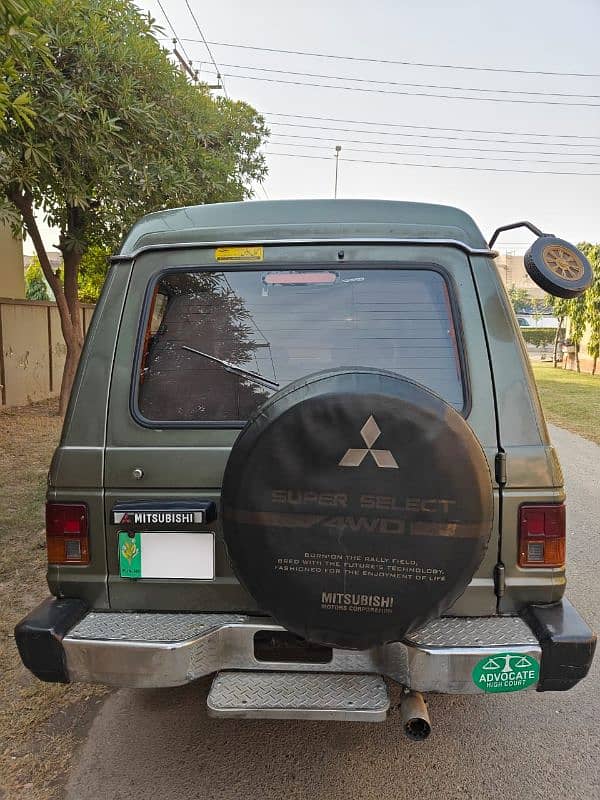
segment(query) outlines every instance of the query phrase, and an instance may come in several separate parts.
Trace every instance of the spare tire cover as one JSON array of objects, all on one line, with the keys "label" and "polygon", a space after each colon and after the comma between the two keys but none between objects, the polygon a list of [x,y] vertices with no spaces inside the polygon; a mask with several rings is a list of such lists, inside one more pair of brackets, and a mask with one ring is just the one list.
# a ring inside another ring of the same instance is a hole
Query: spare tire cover
[{"label": "spare tire cover", "polygon": [[453,407],[420,385],[389,372],[356,367],[318,373],[298,381],[273,395],[250,419],[234,445],[225,472],[222,496],[222,515],[225,540],[234,572],[262,609],[284,627],[312,642],[362,649],[402,638],[405,634],[442,613],[465,590],[484,555],[493,524],[493,497],[490,471],[482,448],[464,419]]}]

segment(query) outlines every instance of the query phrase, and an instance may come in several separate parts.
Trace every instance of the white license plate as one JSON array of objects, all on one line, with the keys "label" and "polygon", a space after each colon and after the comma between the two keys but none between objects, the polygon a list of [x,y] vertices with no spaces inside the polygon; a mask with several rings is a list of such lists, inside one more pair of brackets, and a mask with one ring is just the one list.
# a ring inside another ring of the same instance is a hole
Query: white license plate
[{"label": "white license plate", "polygon": [[214,533],[168,532],[141,532],[131,535],[121,532],[119,536],[119,559],[121,576],[131,578],[166,578],[211,580],[215,577],[214,554]]}]

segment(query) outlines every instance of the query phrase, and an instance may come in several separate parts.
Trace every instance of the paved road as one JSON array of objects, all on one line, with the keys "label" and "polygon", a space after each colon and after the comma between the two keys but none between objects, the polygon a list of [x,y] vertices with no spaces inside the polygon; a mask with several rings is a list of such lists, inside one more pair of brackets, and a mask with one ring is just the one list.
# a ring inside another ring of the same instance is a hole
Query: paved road
[{"label": "paved road", "polygon": [[[514,694],[473,697],[430,697],[433,734],[424,744],[412,744],[400,734],[397,715],[382,724],[209,720],[204,707],[208,681],[180,689],[161,691],[119,690],[108,699],[92,726],[68,786],[68,800],[154,800],[307,798],[311,800],[433,798],[440,800],[493,798],[561,800],[568,798],[595,800],[600,797],[600,658],[586,682],[566,694]],[[553,436],[560,453],[569,491],[569,553],[570,597],[595,628],[600,631],[600,523],[595,515],[600,509],[600,447],[567,432],[553,428]]]}]

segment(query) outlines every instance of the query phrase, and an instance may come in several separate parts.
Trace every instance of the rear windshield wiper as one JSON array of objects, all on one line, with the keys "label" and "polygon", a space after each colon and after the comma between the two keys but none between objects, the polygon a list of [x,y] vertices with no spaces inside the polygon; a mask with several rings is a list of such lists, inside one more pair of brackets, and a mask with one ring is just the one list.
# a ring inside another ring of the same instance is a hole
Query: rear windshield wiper
[{"label": "rear windshield wiper", "polygon": [[257,373],[241,368],[215,356],[211,355],[189,346],[181,345],[181,349],[194,353],[223,366],[225,370],[231,373],[246,377],[270,389],[278,389],[280,384],[265,377]]}]

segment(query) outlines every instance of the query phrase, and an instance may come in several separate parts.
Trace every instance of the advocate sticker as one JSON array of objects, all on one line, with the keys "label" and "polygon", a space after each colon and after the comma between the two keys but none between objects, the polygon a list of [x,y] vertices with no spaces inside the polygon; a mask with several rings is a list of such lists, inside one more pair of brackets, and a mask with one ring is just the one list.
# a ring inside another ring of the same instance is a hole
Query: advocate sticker
[{"label": "advocate sticker", "polygon": [[488,656],[477,663],[472,672],[472,680],[482,691],[493,693],[518,691],[526,688],[536,683],[539,678],[539,663],[534,657],[517,653],[501,653]]},{"label": "advocate sticker", "polygon": [[127,532],[120,531],[118,543],[120,576],[128,578],[141,578],[141,537],[139,533],[131,534]]},{"label": "advocate sticker", "polygon": [[215,249],[215,257],[218,262],[240,262],[263,261],[263,246],[247,246],[245,247],[220,247]]}]

